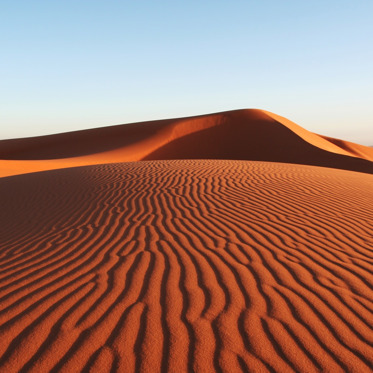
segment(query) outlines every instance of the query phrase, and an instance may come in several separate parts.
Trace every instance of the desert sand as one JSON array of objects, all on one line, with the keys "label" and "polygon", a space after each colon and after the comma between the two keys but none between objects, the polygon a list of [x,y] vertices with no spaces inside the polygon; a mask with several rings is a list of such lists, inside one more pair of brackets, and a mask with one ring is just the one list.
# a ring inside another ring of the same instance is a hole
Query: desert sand
[{"label": "desert sand", "polygon": [[258,110],[241,110],[202,116],[131,124],[32,138],[0,141],[0,372],[369,372],[373,369],[373,149],[356,144],[315,134],[278,115]]}]

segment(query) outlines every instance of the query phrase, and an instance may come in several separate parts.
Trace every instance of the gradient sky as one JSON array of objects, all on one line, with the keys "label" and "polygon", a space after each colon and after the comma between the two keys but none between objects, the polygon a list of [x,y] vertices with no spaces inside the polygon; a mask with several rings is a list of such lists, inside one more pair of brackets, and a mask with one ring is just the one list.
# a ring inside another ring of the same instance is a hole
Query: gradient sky
[{"label": "gradient sky", "polygon": [[1,0],[0,6],[0,138],[24,137],[146,120],[186,116],[243,108],[260,108],[284,116],[311,131],[373,146],[373,0],[318,0],[306,1],[296,0],[214,1],[202,0],[174,1],[54,0]]}]

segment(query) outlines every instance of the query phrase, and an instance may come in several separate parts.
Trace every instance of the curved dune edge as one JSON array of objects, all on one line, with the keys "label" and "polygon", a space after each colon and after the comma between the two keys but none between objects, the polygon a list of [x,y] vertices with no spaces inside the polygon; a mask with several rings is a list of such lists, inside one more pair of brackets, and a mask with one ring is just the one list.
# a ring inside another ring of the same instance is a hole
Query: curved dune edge
[{"label": "curved dune edge", "polygon": [[322,136],[323,138],[336,145],[344,149],[350,153],[351,154],[355,154],[355,156],[366,159],[370,161],[373,161],[373,147],[370,147],[361,145],[347,141],[328,137],[326,136]]},{"label": "curved dune edge", "polygon": [[273,113],[263,110],[267,115],[290,129],[299,136],[311,144],[324,150],[339,154],[362,158],[373,162],[373,148],[366,146],[339,139],[337,139],[313,133],[305,129],[293,122],[285,118]]},{"label": "curved dune edge", "polygon": [[123,125],[31,138],[0,141],[0,177],[47,170],[99,164],[145,160],[176,159],[216,159],[253,160],[305,164],[344,169],[361,172],[373,173],[373,153],[370,148],[336,139],[332,139],[312,133],[284,118],[269,112],[253,109],[246,109],[193,117],[173,119]]},{"label": "curved dune edge", "polygon": [[0,218],[0,372],[73,372],[77,371],[108,372],[113,371],[228,372],[251,371],[255,372],[330,371],[369,372],[373,363],[373,258],[372,215],[373,177],[367,174],[307,166],[277,163],[218,160],[180,160],[122,163],[65,169],[0,179],[0,191],[3,201]]}]

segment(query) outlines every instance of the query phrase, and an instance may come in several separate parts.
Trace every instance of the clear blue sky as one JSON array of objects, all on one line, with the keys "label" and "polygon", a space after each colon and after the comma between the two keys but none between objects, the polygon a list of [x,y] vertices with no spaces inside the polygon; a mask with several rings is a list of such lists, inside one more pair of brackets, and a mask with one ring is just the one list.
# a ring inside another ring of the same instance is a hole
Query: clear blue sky
[{"label": "clear blue sky", "polygon": [[185,1],[43,0],[1,0],[0,5],[0,138],[22,137],[146,120],[184,116],[242,108],[256,108],[265,109],[286,117],[312,131],[373,146],[373,0],[299,0]]}]

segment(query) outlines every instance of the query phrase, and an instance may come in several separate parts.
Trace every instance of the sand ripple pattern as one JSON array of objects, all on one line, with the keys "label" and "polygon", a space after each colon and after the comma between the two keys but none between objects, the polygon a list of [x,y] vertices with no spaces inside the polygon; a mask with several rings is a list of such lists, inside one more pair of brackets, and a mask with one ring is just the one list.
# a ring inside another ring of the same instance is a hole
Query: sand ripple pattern
[{"label": "sand ripple pattern", "polygon": [[180,160],[122,163],[51,171],[0,179],[0,372],[282,372],[369,372],[373,365],[373,205],[373,177],[367,174],[308,166],[260,162],[212,160]]}]

